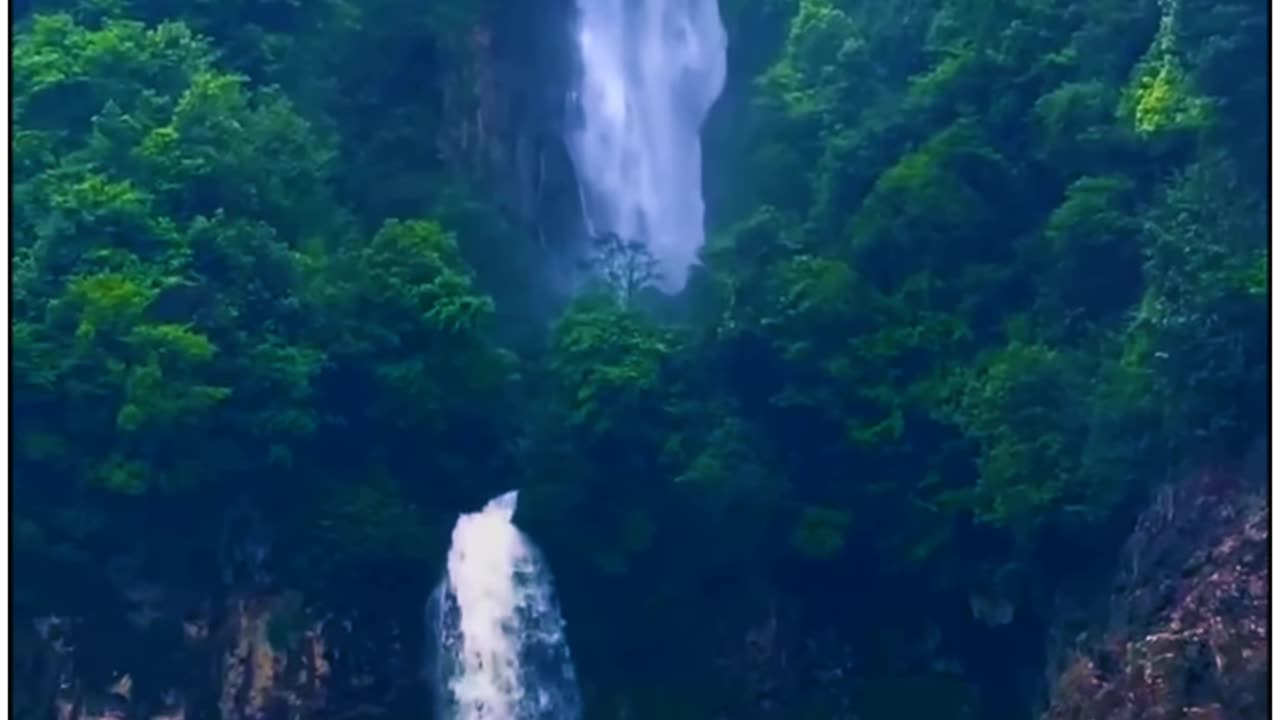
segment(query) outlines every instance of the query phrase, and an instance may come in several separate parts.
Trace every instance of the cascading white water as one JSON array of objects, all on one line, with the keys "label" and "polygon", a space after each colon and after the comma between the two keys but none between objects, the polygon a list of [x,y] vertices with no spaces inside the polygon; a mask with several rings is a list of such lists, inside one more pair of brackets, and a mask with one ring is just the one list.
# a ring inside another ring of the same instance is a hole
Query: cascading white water
[{"label": "cascading white water", "polygon": [[445,577],[433,596],[429,612],[436,639],[436,673],[439,720],[580,720],[581,706],[575,674],[564,634],[564,623],[554,598],[551,577],[537,548],[511,523],[518,503],[515,490],[492,500],[481,511],[460,516],[453,530]]},{"label": "cascading white water", "polygon": [[589,230],[594,236],[612,232],[625,240],[637,240],[646,245],[661,267],[663,288],[673,292],[682,288],[704,239],[700,128],[725,84],[727,39],[716,0],[578,0],[577,45],[581,69],[575,97],[581,113],[580,122],[569,128],[568,143],[580,182]]}]

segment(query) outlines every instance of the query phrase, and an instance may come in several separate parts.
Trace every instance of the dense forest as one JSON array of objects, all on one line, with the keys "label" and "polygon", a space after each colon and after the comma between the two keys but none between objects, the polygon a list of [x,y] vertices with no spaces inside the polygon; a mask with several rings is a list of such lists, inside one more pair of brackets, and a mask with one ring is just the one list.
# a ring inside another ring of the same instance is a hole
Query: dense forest
[{"label": "dense forest", "polygon": [[[286,641],[320,611],[397,625],[410,687],[424,652],[423,604],[442,567],[454,517],[513,487],[522,491],[517,521],[543,548],[554,571],[590,718],[1030,719],[1042,707],[1048,626],[1107,571],[1153,493],[1200,467],[1238,460],[1268,427],[1268,4],[1252,0],[720,0],[729,39],[729,83],[703,130],[709,239],[683,292],[660,293],[644,246],[617,237],[585,238],[560,131],[571,4],[557,0],[30,0],[15,5],[12,27],[12,526],[15,717],[53,717],[40,672],[41,618],[75,618],[80,682],[103,687],[126,665],[137,698],[185,688],[190,718],[217,716],[217,691],[191,687],[213,671],[180,662],[185,621],[249,590],[296,598],[271,631]],[[409,690],[373,717],[426,718],[430,704]],[[138,619],[141,594],[157,617]]]}]

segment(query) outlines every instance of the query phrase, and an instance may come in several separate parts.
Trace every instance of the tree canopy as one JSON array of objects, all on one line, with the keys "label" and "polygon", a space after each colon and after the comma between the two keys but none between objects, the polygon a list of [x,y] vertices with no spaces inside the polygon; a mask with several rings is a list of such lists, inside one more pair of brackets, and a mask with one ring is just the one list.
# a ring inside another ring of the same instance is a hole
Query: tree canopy
[{"label": "tree canopy", "polygon": [[[1053,597],[1107,564],[1145,496],[1195,464],[1236,455],[1267,426],[1266,5],[1258,0],[885,0],[721,2],[731,38],[730,84],[704,131],[711,235],[687,289],[677,297],[657,292],[654,260],[633,240],[605,234],[582,254],[591,281],[564,303],[545,302],[550,275],[530,262],[540,240],[454,142],[475,123],[479,67],[473,40],[515,9],[491,2],[185,2],[33,0],[15,18],[12,64],[12,350],[15,613],[82,612],[111,559],[138,555],[166,583],[216,585],[238,507],[269,517],[269,574],[318,603],[388,604],[358,581],[408,577],[424,597],[439,570],[453,517],[505,489],[522,489],[518,520],[545,549],[555,570],[593,717],[770,717],[767,707],[734,698],[725,664],[749,628],[780,612],[805,633],[848,643],[861,717],[1005,718],[1025,715],[1022,668],[1035,667]],[[826,691],[803,684],[782,717],[837,717]],[[528,37],[494,53],[536,52]]]}]

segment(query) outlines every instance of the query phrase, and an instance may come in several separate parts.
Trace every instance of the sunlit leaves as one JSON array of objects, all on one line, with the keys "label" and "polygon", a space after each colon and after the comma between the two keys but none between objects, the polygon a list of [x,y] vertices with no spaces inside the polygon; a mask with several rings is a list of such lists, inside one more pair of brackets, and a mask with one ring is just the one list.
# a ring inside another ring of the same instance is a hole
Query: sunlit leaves
[{"label": "sunlit leaves", "polygon": [[655,408],[662,398],[661,370],[663,361],[670,349],[670,341],[661,330],[653,327],[640,317],[622,309],[599,303],[585,304],[565,317],[556,330],[554,371],[565,388],[571,390],[571,421],[593,435],[622,432],[635,411]]},{"label": "sunlit leaves", "polygon": [[[277,319],[296,316],[300,259],[284,245],[298,226],[285,220],[285,207],[320,183],[325,152],[310,145],[306,124],[281,101],[247,89],[242,79],[217,71],[210,47],[178,22],[153,26],[113,18],[81,24],[67,15],[36,16],[17,40],[15,90],[23,174],[15,177],[19,228],[26,244],[15,276],[25,322],[16,337],[23,378],[21,402],[63,416],[59,425],[84,458],[84,479],[116,492],[183,487],[213,472],[200,452],[183,453],[183,446],[200,438],[195,429],[250,427],[246,417],[295,413],[306,393],[253,394],[254,409],[234,392],[270,386],[273,364],[250,362]],[[320,363],[312,359],[303,374],[313,378]],[[281,154],[284,147],[301,148],[300,155]]]},{"label": "sunlit leaves", "polygon": [[95,30],[82,25],[67,15],[37,15],[29,30],[16,36],[14,51],[14,86],[15,120],[20,124],[71,131],[84,130],[92,115],[101,111],[109,102],[128,108],[136,108],[146,117],[171,106],[192,75],[211,64],[212,49],[180,23],[168,23],[149,28],[140,22],[112,19]]},{"label": "sunlit leaves", "polygon": [[1209,440],[1225,431],[1228,437],[1243,431],[1260,417],[1265,379],[1267,333],[1265,293],[1259,280],[1269,262],[1264,217],[1259,201],[1243,186],[1228,159],[1210,156],[1174,179],[1160,196],[1143,230],[1147,256],[1143,272],[1147,288],[1135,318],[1131,340],[1149,354],[1144,358],[1160,380],[1161,398],[1181,434]]},{"label": "sunlit leaves", "polygon": [[132,278],[119,274],[103,274],[77,278],[69,284],[66,297],[60,305],[64,312],[74,312],[77,321],[75,337],[83,342],[91,341],[104,331],[122,335],[142,319],[142,312],[153,296],[153,291]]},{"label": "sunlit leaves", "polygon": [[969,119],[946,128],[918,150],[905,156],[877,180],[873,189],[849,221],[849,231],[862,267],[872,281],[890,288],[900,283],[915,269],[954,268],[965,262],[988,261],[1000,257],[1018,212],[1006,204],[1015,199],[1016,177],[1007,162],[987,144],[978,126]]},{"label": "sunlit leaves", "polygon": [[980,447],[978,484],[974,499],[978,516],[989,523],[1012,528],[1025,533],[1084,488],[1071,487],[1081,434],[1086,421],[1083,402],[1088,387],[1078,360],[1067,353],[1039,345],[1014,344],[993,353],[966,375],[952,413],[961,430]]}]

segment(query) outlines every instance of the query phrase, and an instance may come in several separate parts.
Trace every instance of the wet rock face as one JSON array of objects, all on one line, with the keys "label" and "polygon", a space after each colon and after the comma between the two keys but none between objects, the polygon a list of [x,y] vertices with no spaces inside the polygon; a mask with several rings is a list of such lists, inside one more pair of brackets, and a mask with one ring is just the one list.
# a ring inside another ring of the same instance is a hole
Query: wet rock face
[{"label": "wet rock face", "polygon": [[1269,716],[1269,650],[1266,631],[1269,618],[1269,509],[1263,496],[1247,484],[1225,483],[1215,473],[1165,491],[1143,517],[1128,545],[1105,627],[1085,638],[1058,676],[1044,720],[1260,720]]},{"label": "wet rock face", "polygon": [[[140,717],[170,720],[183,720],[190,716],[187,698],[175,688],[153,691],[150,682],[138,683],[138,668],[131,667],[136,648],[120,652],[120,663],[109,659],[120,642],[113,633],[99,633],[92,623],[80,618],[48,615],[16,628],[14,650],[26,659],[15,671],[15,681],[20,684],[23,701],[13,716],[24,718],[56,718],[60,720],[104,720]],[[142,634],[134,624],[125,622],[126,632],[139,633],[138,645],[143,645]],[[165,676],[174,669],[164,656]],[[147,649],[155,649],[155,644],[146,643]]]},{"label": "wet rock face", "polygon": [[459,172],[478,181],[501,202],[510,206],[526,221],[537,221],[553,185],[566,181],[562,174],[573,170],[560,162],[565,151],[561,138],[565,124],[571,67],[565,53],[572,30],[573,0],[526,0],[516,9],[502,11],[471,28],[453,51],[456,69],[446,87],[443,102],[445,117],[437,141],[439,152]]},{"label": "wet rock face", "polygon": [[453,44],[451,61],[453,68],[442,97],[444,115],[436,139],[439,154],[453,171],[481,188],[485,197],[528,232],[549,265],[538,272],[551,272],[561,283],[574,276],[587,240],[578,181],[565,139],[565,128],[575,121],[569,93],[577,61],[570,42],[576,12],[573,0],[521,0],[484,19]]},{"label": "wet rock face", "polygon": [[[33,650],[24,675],[44,687],[23,717],[55,717],[59,720],[99,720],[147,718],[153,720],[294,720],[322,716],[355,715],[375,717],[389,714],[417,681],[394,619],[374,623],[324,612],[305,605],[297,593],[238,594],[228,599],[219,614],[191,614],[175,625],[173,635],[181,635],[180,646],[146,660],[147,653],[123,652],[118,646],[120,636],[77,620],[58,617],[41,618],[27,634],[23,647]],[[105,657],[111,668],[97,667]]]},{"label": "wet rock face", "polygon": [[222,720],[263,720],[270,717],[294,718],[307,716],[325,707],[331,665],[326,656],[325,619],[311,620],[302,616],[296,597],[286,595],[275,598],[238,598],[232,601],[226,631],[227,640],[221,656],[219,712]]},{"label": "wet rock face", "polygon": [[728,632],[729,637],[721,640],[727,650],[717,661],[723,703],[715,720],[767,720],[791,718],[801,715],[811,716],[815,712],[830,720],[849,720],[856,717],[853,710],[857,670],[853,663],[857,650],[836,633],[821,634],[806,622],[802,613],[786,610],[776,602],[744,631]]}]

